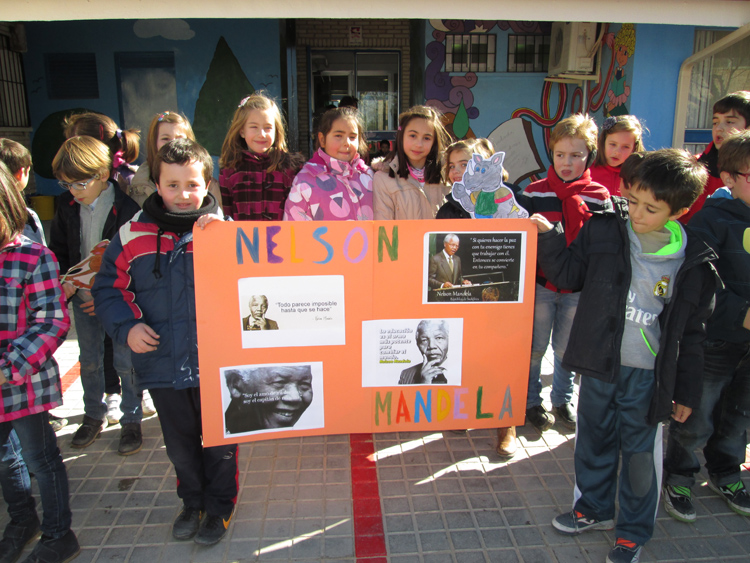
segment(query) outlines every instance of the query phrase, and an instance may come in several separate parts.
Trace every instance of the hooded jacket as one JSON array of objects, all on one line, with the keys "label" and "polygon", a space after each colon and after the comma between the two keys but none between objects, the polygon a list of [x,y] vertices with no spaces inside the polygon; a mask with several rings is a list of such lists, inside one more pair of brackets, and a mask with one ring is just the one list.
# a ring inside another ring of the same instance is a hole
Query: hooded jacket
[{"label": "hooded jacket", "polygon": [[[96,276],[92,291],[95,301],[96,313],[108,333],[118,343],[127,344],[128,333],[137,323],[147,323],[160,337],[156,350],[145,353],[132,353],[132,359],[138,389],[168,388],[181,389],[199,386],[195,292],[193,261],[193,240],[192,225],[177,232],[161,228],[155,217],[147,212],[151,202],[162,201],[155,192],[144,202],[144,209],[125,225],[113,239],[104,254],[100,271]],[[210,193],[200,212],[220,213],[216,200]]]},{"label": "hooded jacket", "polygon": [[750,331],[742,326],[750,304],[750,246],[745,241],[746,233],[750,226],[750,206],[738,199],[708,198],[701,210],[689,222],[689,227],[713,249],[719,257],[714,264],[725,286],[717,292],[715,310],[708,322],[708,339],[740,343],[750,342]]},{"label": "hooded jacket", "polygon": [[[615,198],[615,212],[594,213],[568,249],[561,225],[539,236],[538,259],[549,279],[559,287],[581,292],[580,298],[563,361],[564,368],[613,384],[619,376],[621,363],[621,345],[625,322],[625,315],[631,279],[631,267],[627,212],[620,198]],[[720,281],[710,262],[716,259],[716,254],[696,235],[685,228],[687,235],[684,261],[675,278],[671,297],[659,316],[661,335],[655,363],[656,386],[647,417],[648,424],[653,424],[668,419],[672,412],[672,401],[694,409],[699,405],[702,392],[703,364],[703,342],[706,337],[705,324],[713,309],[714,293]]]}]

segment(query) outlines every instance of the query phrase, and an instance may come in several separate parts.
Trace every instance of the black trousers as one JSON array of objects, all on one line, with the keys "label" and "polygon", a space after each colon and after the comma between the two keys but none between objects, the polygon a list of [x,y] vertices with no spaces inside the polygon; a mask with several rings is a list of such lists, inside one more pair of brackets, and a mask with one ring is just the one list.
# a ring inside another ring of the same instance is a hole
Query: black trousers
[{"label": "black trousers", "polygon": [[170,388],[149,389],[152,398],[159,417],[168,457],[174,466],[177,478],[177,494],[182,500],[185,506],[204,510],[210,515],[227,517],[232,513],[238,493],[238,465],[236,444],[211,447],[203,447],[202,438],[200,392],[198,387],[180,390]]}]

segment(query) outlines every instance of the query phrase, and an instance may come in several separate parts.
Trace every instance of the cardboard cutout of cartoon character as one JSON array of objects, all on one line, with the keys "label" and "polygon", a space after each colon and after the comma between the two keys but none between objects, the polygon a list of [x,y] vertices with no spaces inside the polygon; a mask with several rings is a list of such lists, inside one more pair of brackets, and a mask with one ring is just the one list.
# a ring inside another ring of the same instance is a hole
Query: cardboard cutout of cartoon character
[{"label": "cardboard cutout of cartoon character", "polygon": [[461,181],[454,184],[452,190],[452,195],[473,218],[529,218],[529,213],[518,204],[511,189],[503,183],[503,163],[505,156],[505,152],[497,152],[487,159],[483,158],[481,154],[474,153],[466,168]]}]

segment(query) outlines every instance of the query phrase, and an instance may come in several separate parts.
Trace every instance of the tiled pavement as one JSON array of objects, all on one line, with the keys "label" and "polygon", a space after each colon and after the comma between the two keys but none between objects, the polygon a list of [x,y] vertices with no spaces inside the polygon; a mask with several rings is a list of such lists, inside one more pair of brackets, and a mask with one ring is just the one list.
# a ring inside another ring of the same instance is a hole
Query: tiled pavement
[{"label": "tiled pavement", "polygon": [[[556,426],[542,436],[532,428],[519,429],[521,449],[511,462],[501,462],[494,453],[494,432],[486,430],[424,434],[412,433],[317,437],[266,441],[240,446],[240,491],[237,510],[226,539],[214,547],[205,548],[171,539],[170,526],[179,509],[174,474],[165,453],[157,418],[144,420],[144,448],[130,458],[116,455],[120,426],[109,427],[93,445],[82,451],[69,448],[70,438],[82,416],[81,381],[75,381],[65,394],[65,405],[55,412],[71,420],[58,436],[69,475],[74,528],[84,549],[76,561],[170,563],[272,560],[302,562],[325,561],[457,562],[603,562],[614,538],[611,532],[592,532],[574,538],[554,532],[549,520],[571,507],[573,479],[573,434]],[[694,489],[699,520],[690,526],[673,520],[660,509],[655,536],[643,552],[642,561],[750,561],[750,520],[732,513],[716,495],[702,485]],[[65,374],[78,359],[74,333],[56,355]],[[0,509],[0,527],[7,523],[5,509]],[[374,452],[375,464],[368,462],[365,453]]]}]

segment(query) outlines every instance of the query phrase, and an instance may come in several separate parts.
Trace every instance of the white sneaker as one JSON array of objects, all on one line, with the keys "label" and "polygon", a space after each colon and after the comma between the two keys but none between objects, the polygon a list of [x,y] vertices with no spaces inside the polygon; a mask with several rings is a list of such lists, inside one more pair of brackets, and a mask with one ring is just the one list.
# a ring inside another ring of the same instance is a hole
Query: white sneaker
[{"label": "white sneaker", "polygon": [[144,389],[142,400],[142,411],[143,417],[148,417],[156,414],[156,410],[153,403],[152,399],[148,391]]},{"label": "white sneaker", "polygon": [[118,423],[121,417],[120,405],[121,401],[121,394],[107,394],[105,397],[105,401],[107,408],[106,418],[109,425],[114,425]]}]

